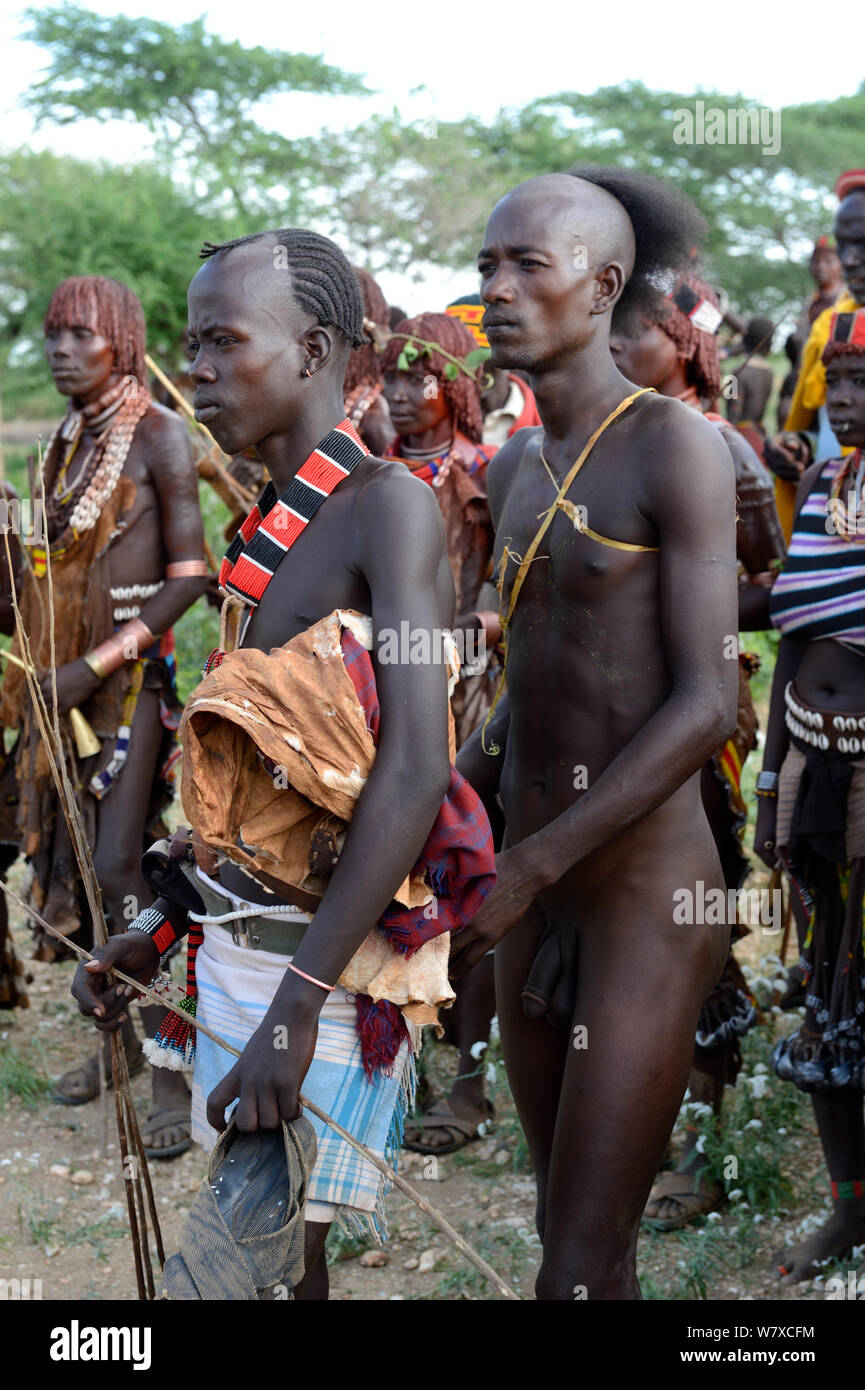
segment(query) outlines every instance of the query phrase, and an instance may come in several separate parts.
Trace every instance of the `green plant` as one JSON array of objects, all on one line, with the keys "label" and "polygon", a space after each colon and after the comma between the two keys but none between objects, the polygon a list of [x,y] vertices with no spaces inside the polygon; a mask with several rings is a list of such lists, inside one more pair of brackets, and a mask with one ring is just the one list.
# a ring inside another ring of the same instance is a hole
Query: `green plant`
[{"label": "green plant", "polygon": [[[35,1040],[31,1045],[29,1055],[23,1052],[10,1041],[0,1042],[0,1109],[5,1109],[6,1104],[13,1095],[19,1097],[28,1109],[32,1109],[51,1092],[52,1084],[47,1073],[41,1047]],[[31,1056],[34,1052],[38,1054],[36,1060]]]}]

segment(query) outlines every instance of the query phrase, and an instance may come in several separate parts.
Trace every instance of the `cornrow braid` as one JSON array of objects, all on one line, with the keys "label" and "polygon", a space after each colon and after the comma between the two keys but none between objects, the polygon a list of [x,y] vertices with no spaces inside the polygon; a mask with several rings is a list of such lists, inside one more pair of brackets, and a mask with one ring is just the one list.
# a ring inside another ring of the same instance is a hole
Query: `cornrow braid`
[{"label": "cornrow braid", "polygon": [[[394,331],[395,336],[388,344],[382,357],[382,373],[397,369],[398,359],[406,343],[406,335],[438,344],[447,352],[461,359],[478,348],[472,333],[460,321],[446,314],[427,313],[402,321]],[[477,379],[461,371],[453,381],[444,374],[449,360],[434,350],[427,355],[424,349],[424,355],[418,358],[415,365],[435,376],[439,383],[452,414],[455,427],[473,443],[481,443],[483,422],[480,389]]]},{"label": "cornrow braid", "polygon": [[[381,358],[373,343],[365,340],[363,347],[352,351],[347,366],[343,389],[345,397],[362,383],[377,384],[381,379]],[[353,269],[362,297],[365,318],[380,326],[385,330],[389,330],[389,309],[382,290],[370,272],[356,265]]]},{"label": "cornrow braid", "polygon": [[115,369],[121,375],[133,375],[139,383],[147,384],[146,351],[146,327],[141,301],[127,285],[107,277],[86,275],[69,278],[60,283],[52,295],[43,324],[44,333],[78,325],[98,333],[110,343],[115,355]]},{"label": "cornrow braid", "polygon": [[335,243],[313,231],[300,228],[282,228],[245,236],[218,245],[205,241],[198,255],[202,260],[229,253],[240,246],[248,245],[270,238],[284,249],[286,265],[291,271],[293,296],[298,305],[313,317],[319,325],[336,327],[343,335],[353,349],[364,346],[363,307],[360,291],[349,261]]}]

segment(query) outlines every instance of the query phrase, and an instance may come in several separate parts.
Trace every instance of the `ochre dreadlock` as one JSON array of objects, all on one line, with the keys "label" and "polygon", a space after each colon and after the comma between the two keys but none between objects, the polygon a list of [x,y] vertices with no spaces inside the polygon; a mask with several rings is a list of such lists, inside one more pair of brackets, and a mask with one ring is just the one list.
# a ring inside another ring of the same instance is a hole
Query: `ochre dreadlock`
[{"label": "ochre dreadlock", "polygon": [[[349,357],[342,393],[346,396],[363,383],[376,384],[382,379],[381,357],[375,350],[374,346],[370,340],[363,347],[353,350]],[[389,309],[382,290],[371,273],[357,266],[352,266],[362,296],[365,319],[370,320],[383,328],[386,333],[389,329]]]},{"label": "ochre dreadlock", "polygon": [[141,302],[131,289],[114,279],[92,275],[67,278],[54,291],[43,324],[45,332],[78,325],[88,328],[104,337],[114,349],[116,371],[121,375],[133,375],[142,386],[147,384],[146,353],[146,326]]},{"label": "ochre dreadlock", "polygon": [[[453,416],[455,427],[473,443],[480,443],[482,438],[482,417],[480,389],[476,375],[470,376],[461,370],[453,381],[444,375],[449,360],[438,352],[432,351],[414,360],[413,367],[436,377]],[[382,373],[396,370],[399,356],[406,344],[406,335],[436,343],[455,357],[464,358],[476,349],[477,345],[470,331],[456,319],[445,314],[427,313],[402,321],[394,331],[395,335],[388,344],[382,358]]]},{"label": "ochre dreadlock", "polygon": [[[654,322],[674,343],[681,358],[689,364],[688,373],[689,383],[693,385],[701,398],[714,401],[720,390],[720,368],[715,334],[699,329],[676,305],[672,299],[665,299],[656,318],[647,321]],[[719,298],[712,288],[692,272],[686,272],[677,279],[676,285],[685,284],[702,299],[708,299],[715,307],[719,308]]]}]

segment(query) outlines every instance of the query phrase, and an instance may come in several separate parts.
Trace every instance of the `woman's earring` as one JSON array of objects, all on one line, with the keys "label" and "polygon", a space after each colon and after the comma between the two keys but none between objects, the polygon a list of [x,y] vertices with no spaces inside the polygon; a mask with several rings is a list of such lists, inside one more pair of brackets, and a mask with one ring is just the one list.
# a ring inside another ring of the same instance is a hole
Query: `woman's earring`
[{"label": "woman's earring", "polygon": [[302,375],[308,378],[312,376],[311,369],[308,364],[303,371]]}]

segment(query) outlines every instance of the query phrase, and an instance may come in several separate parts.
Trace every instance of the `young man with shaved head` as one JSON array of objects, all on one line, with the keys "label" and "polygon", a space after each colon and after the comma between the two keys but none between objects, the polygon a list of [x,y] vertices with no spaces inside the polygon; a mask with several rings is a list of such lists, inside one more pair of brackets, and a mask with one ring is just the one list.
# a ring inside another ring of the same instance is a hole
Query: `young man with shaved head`
[{"label": "young man with shaved head", "polygon": [[458,765],[485,799],[500,791],[508,830],[496,888],[456,944],[455,976],[496,943],[497,997],[505,1062],[536,1170],[543,1259],[536,1286],[540,1299],[639,1299],[634,1260],[640,1218],[685,1090],[700,1007],[725,965],[730,927],[674,920],[675,897],[724,888],[721,864],[700,800],[700,769],[735,727],[738,670],[733,466],[715,428],[678,401],[639,391],[620,373],[608,350],[611,321],[653,306],[661,270],[683,270],[703,228],[694,206],[653,179],[621,170],[589,168],[530,180],[504,197],[492,211],[478,261],[493,365],[529,373],[543,427],[519,431],[489,467],[489,490],[508,642],[507,690],[484,733],[467,742]]}]

